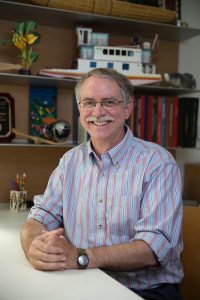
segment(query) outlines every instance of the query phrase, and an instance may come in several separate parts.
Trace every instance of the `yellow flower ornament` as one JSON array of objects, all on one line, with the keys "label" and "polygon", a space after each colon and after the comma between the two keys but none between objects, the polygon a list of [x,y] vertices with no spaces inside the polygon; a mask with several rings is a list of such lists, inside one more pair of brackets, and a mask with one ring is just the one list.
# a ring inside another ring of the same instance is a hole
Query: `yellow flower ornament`
[{"label": "yellow flower ornament", "polygon": [[30,69],[30,68],[34,62],[36,62],[39,56],[38,54],[32,51],[32,46],[36,44],[40,41],[41,36],[38,32],[34,31],[36,29],[37,25],[34,21],[26,21],[28,22],[16,23],[15,22],[12,32],[13,32],[12,41],[13,45],[20,50],[21,53],[19,57],[21,58],[21,64],[24,69]]}]

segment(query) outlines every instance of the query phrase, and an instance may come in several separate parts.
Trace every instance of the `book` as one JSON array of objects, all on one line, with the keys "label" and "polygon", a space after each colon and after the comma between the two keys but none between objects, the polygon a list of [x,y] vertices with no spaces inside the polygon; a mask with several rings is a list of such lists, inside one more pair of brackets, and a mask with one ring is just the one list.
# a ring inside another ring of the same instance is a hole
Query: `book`
[{"label": "book", "polygon": [[193,97],[180,97],[179,100],[179,108],[178,129],[178,145],[184,147],[195,147],[196,143],[197,133],[197,122],[198,114],[199,98]]},{"label": "book", "polygon": [[167,100],[166,115],[166,141],[165,143],[166,147],[172,147],[173,131],[173,99],[174,101],[173,96],[167,96]]},{"label": "book", "polygon": [[162,96],[157,96],[157,121],[156,136],[156,142],[157,144],[161,144],[161,138],[162,122]]},{"label": "book", "polygon": [[130,116],[128,120],[126,120],[126,123],[130,128],[134,135],[135,135],[136,119],[135,121],[136,116],[137,106],[136,96],[135,95],[133,102],[133,108],[131,112]]},{"label": "book", "polygon": [[144,139],[147,140],[148,124],[148,116],[149,118],[148,111],[148,103],[149,97],[150,96],[146,95],[144,97]]},{"label": "book", "polygon": [[145,96],[143,95],[140,96],[139,107],[139,114],[140,112],[139,118],[140,126],[139,133],[138,133],[140,138],[143,139],[144,139],[144,131],[145,115]]},{"label": "book", "polygon": [[166,110],[167,98],[166,96],[162,96],[162,114],[161,129],[161,146],[165,147],[166,137]]},{"label": "book", "polygon": [[181,20],[181,0],[175,0],[176,4],[176,9],[177,19],[180,20]]},{"label": "book", "polygon": [[181,0],[162,0],[162,6],[163,8],[171,10],[176,12],[177,19],[180,20],[181,18]]},{"label": "book", "polygon": [[149,96],[148,96],[147,113],[147,133],[146,140],[148,141],[152,141],[152,135],[153,119],[152,117],[153,113],[153,96],[151,95]]},{"label": "book", "polygon": [[185,132],[186,122],[186,105],[187,99],[183,98],[179,98],[179,110],[178,129],[178,146],[182,146],[182,145],[184,141]]},{"label": "book", "polygon": [[194,147],[196,146],[197,132],[198,114],[199,102],[199,98],[191,98],[190,107],[191,107],[190,114],[189,123],[190,125],[189,130],[188,141],[189,147]]},{"label": "book", "polygon": [[164,3],[164,7],[165,9],[169,9],[175,11],[176,9],[176,0],[165,0]]},{"label": "book", "polygon": [[153,96],[153,104],[152,108],[153,106],[152,115],[152,141],[155,142],[156,142],[157,132],[157,96]]},{"label": "book", "polygon": [[133,113],[134,115],[132,119],[133,121],[132,128],[133,126],[133,134],[137,137],[139,137],[139,135],[138,131],[140,130],[139,125],[138,125],[140,121],[139,120],[139,113],[140,115],[139,108],[140,97],[139,95],[135,95],[134,100],[134,109]]},{"label": "book", "polygon": [[173,103],[173,123],[172,127],[173,125],[172,140],[172,147],[177,147],[178,143],[178,116],[179,104],[179,100],[177,96],[174,96]]}]

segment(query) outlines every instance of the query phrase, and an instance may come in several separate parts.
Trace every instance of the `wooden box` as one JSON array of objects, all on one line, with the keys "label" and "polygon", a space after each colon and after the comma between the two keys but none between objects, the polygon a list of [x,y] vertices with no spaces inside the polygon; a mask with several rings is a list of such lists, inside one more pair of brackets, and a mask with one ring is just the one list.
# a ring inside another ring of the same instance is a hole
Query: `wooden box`
[{"label": "wooden box", "polygon": [[200,163],[194,163],[190,164],[186,164],[185,167],[184,187],[184,199],[197,200],[199,200],[198,201],[200,205]]}]

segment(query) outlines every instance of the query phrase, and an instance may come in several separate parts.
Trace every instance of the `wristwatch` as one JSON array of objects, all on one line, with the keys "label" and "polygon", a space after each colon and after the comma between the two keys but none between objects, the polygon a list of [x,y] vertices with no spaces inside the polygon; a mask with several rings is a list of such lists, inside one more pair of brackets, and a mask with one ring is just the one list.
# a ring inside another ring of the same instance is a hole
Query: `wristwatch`
[{"label": "wristwatch", "polygon": [[78,268],[81,269],[86,269],[88,265],[89,261],[89,259],[85,249],[83,249],[79,248],[78,251],[78,255],[77,260]]}]

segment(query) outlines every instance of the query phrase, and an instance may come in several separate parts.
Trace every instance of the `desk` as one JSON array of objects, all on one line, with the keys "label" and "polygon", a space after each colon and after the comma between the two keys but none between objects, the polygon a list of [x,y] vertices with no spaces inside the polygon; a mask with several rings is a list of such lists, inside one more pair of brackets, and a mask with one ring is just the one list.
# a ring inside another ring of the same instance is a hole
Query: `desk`
[{"label": "desk", "polygon": [[20,244],[19,235],[21,229],[26,220],[27,212],[19,212],[9,211],[8,208],[0,206],[0,300],[53,300],[57,299],[62,300],[127,300],[139,300],[141,298],[125,287],[100,270],[99,269],[83,270],[72,270],[48,272],[34,270],[25,257]]}]

